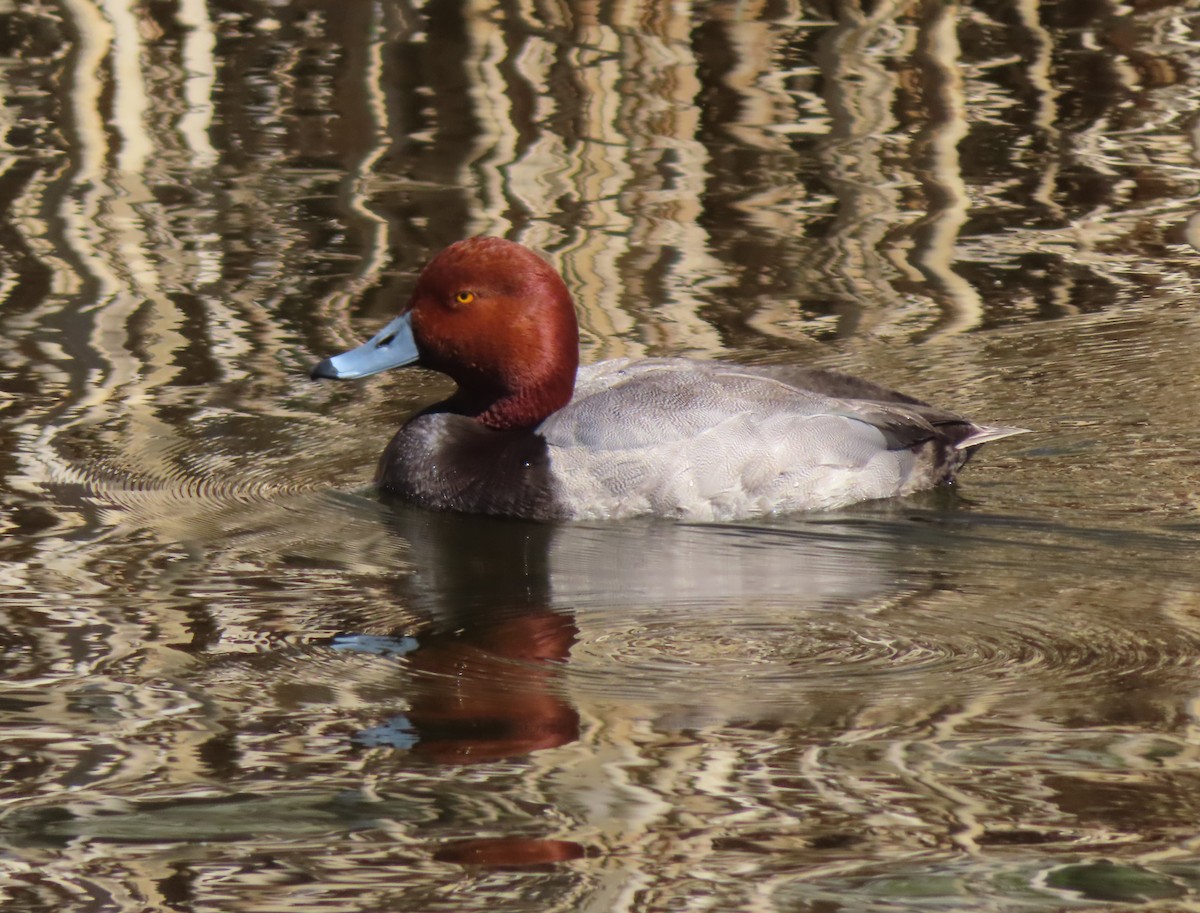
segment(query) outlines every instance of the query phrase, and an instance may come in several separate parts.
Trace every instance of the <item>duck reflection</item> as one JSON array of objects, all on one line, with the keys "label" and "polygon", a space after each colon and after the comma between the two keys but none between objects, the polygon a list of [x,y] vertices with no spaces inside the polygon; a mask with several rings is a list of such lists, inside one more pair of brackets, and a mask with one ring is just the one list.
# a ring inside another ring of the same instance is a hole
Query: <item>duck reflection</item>
[{"label": "duck reflection", "polygon": [[[804,613],[856,604],[874,604],[897,585],[888,558],[895,547],[845,522],[770,529],[654,522],[592,525],[554,525],[422,511],[400,502],[388,502],[387,524],[402,543],[412,572],[393,581],[395,603],[409,607],[418,621],[383,637],[359,634],[337,638],[339,649],[395,655],[407,669],[405,713],[358,733],[356,740],[369,747],[390,746],[439,763],[466,764],[516,757],[572,743],[580,737],[579,701],[588,701],[589,687],[629,686],[629,695],[665,688],[664,694],[687,684],[655,678],[709,657],[730,671],[740,660],[728,650],[743,624],[750,628],[766,618],[793,620]],[[717,673],[703,697],[693,694],[693,702],[660,701],[670,726],[694,726],[703,717],[744,718],[757,712],[743,686],[752,665],[771,666],[759,655],[727,682]],[[619,670],[594,670],[598,653],[592,648],[583,663],[570,664],[583,623],[592,641],[619,642],[632,679],[645,667],[646,681],[623,680]],[[678,637],[671,645],[638,644],[624,638],[626,628],[645,627],[649,620],[674,629]],[[708,635],[722,617],[730,620],[719,645]],[[782,655],[767,675],[777,673],[789,660]],[[680,656],[648,655],[673,648]]]},{"label": "duck reflection", "polygon": [[555,663],[565,660],[578,632],[571,618],[550,612],[531,611],[493,621],[481,621],[477,627],[431,633],[411,640],[414,649],[406,657],[409,671],[424,686],[413,696],[410,711],[384,725],[360,733],[361,743],[375,746],[389,744],[441,763],[471,763],[524,755],[536,750],[556,747],[578,738],[579,718],[572,705],[557,692]]},{"label": "duck reflection", "polygon": [[390,505],[389,524],[407,544],[416,571],[398,582],[403,598],[428,625],[415,635],[381,638],[359,636],[338,638],[339,647],[402,656],[414,684],[408,712],[359,734],[358,741],[369,746],[390,745],[439,763],[466,764],[520,756],[576,740],[579,733],[579,714],[563,693],[558,676],[579,633],[572,614],[551,609],[546,562],[553,528],[546,525],[417,511],[399,502]]}]

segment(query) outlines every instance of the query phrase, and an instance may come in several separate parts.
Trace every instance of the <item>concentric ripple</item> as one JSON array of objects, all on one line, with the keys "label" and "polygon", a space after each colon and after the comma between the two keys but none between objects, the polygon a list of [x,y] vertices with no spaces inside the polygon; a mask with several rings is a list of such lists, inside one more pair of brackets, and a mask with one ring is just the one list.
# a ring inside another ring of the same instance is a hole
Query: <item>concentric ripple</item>
[{"label": "concentric ripple", "polygon": [[750,704],[786,704],[833,692],[873,699],[881,695],[946,695],[959,700],[985,694],[1020,695],[1081,689],[1093,694],[1194,679],[1200,668],[1200,633],[1163,619],[1156,624],[1144,621],[1135,633],[1112,614],[1072,619],[1063,612],[1031,606],[1022,611],[989,614],[987,605],[958,593],[910,594],[881,606],[789,614],[786,605],[718,613],[681,609],[640,613],[632,619],[592,612],[580,625],[582,634],[572,654],[571,677],[585,692],[613,697]]}]

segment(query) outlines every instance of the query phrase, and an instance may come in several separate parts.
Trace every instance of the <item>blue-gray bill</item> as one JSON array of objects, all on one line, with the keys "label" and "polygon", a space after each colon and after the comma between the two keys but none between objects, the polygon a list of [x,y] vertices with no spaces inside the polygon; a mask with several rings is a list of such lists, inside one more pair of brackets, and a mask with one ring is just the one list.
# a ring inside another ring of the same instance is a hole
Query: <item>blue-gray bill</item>
[{"label": "blue-gray bill", "polygon": [[418,360],[419,354],[413,336],[409,313],[394,319],[367,342],[352,350],[323,360],[310,370],[311,379],[354,379],[366,377],[394,367],[410,364]]}]

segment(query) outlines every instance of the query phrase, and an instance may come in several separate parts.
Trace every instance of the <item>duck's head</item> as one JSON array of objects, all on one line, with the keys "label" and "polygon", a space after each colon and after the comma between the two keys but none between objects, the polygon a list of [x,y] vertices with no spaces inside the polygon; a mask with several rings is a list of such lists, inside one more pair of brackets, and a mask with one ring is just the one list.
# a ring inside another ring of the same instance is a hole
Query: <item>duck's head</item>
[{"label": "duck's head", "polygon": [[458,385],[458,392],[442,405],[445,410],[465,414],[495,428],[532,427],[571,400],[578,361],[578,328],[572,299],[562,279],[553,267],[522,245],[498,238],[476,237],[453,244],[436,255],[421,272],[406,309],[363,346],[324,360],[311,369],[312,378],[351,379],[369,376],[392,367],[414,364],[448,374]]}]

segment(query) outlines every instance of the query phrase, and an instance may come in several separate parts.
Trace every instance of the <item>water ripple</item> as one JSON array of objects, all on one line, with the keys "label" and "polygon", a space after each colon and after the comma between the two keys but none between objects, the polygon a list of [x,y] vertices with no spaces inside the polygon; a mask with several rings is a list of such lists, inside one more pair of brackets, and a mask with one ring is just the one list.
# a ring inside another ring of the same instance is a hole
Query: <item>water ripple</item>
[{"label": "water ripple", "polygon": [[589,617],[573,655],[572,677],[587,693],[642,698],[669,693],[671,700],[722,699],[767,704],[789,703],[814,692],[905,695],[916,689],[931,695],[941,689],[958,700],[985,693],[1028,693],[1040,687],[1113,689],[1121,683],[1177,674],[1193,676],[1200,665],[1200,634],[1165,623],[1145,625],[1134,635],[1116,619],[1082,619],[1069,630],[1048,620],[1035,610],[989,618],[985,606],[955,605],[956,599],[936,596],[923,604],[912,596],[873,611],[803,612],[791,618],[785,611],[710,614],[678,611],[643,613],[633,620],[614,615]]}]

